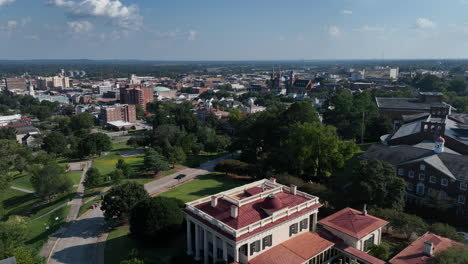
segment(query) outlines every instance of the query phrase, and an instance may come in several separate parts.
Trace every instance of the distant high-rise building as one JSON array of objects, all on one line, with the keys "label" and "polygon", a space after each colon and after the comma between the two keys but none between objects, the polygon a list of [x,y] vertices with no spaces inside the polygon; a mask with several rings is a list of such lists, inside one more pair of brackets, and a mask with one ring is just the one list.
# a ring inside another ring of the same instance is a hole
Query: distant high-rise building
[{"label": "distant high-rise building", "polygon": [[132,87],[120,88],[120,99],[121,103],[126,104],[132,104],[139,105],[143,107],[143,109],[147,109],[146,108],[147,103],[154,102],[154,92],[153,88],[146,87],[142,87],[138,86],[139,87],[130,86]]},{"label": "distant high-rise building", "polygon": [[104,106],[101,110],[101,118],[102,122],[107,123],[111,122],[120,121],[132,123],[136,123],[136,109],[135,105],[128,105],[124,104],[126,105],[117,105],[105,107]]},{"label": "distant high-rise building", "polygon": [[6,90],[10,91],[17,90],[23,90],[23,91],[27,90],[27,83],[25,78],[6,78]]}]

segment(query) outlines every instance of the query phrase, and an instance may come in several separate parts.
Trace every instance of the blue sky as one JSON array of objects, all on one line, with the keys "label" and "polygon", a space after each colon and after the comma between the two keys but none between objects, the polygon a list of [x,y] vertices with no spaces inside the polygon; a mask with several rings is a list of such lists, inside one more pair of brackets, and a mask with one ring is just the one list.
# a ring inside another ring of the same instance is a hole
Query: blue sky
[{"label": "blue sky", "polygon": [[0,59],[133,59],[162,60],[245,60],[310,59],[431,58],[468,58],[468,0],[292,0],[286,1],[264,0],[47,0],[0,0]]}]

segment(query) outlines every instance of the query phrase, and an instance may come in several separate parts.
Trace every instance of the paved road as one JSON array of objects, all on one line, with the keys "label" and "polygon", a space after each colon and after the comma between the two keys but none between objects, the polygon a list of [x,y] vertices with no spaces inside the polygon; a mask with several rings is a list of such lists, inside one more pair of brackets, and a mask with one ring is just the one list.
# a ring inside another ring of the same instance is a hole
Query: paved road
[{"label": "paved road", "polygon": [[82,200],[84,192],[84,186],[83,184],[85,179],[85,175],[87,171],[91,166],[91,161],[88,161],[83,169],[82,175],[77,190],[76,194],[73,200],[69,203],[71,206],[70,211],[67,217],[67,222],[70,221],[76,220],[78,216],[79,212],[79,210],[82,204]]},{"label": "paved road", "polygon": [[[53,247],[50,251],[52,252],[50,259],[47,263],[58,264],[79,264],[83,263],[92,264],[104,264],[104,253],[105,243],[108,233],[105,232],[106,228],[106,224],[100,207],[92,210],[79,219],[74,222],[70,222],[68,227],[63,230],[62,234],[58,235]],[[189,168],[180,171],[174,174],[161,178],[149,183],[145,184],[145,188],[151,196],[189,180],[197,176],[206,174],[213,170],[215,165],[221,160],[231,156],[225,156],[220,158],[213,160],[203,164],[197,169]],[[173,178],[179,174],[186,174],[186,177],[179,181]]]},{"label": "paved road", "polygon": [[53,250],[53,254],[47,263],[58,264],[77,264],[81,263],[98,264],[104,264],[104,251],[105,241],[107,240],[106,223],[103,216],[103,212],[98,208],[89,212],[82,218],[73,222],[71,222],[69,228],[66,228],[62,234],[58,235],[58,239]]},{"label": "paved road", "polygon": [[[187,168],[177,172],[173,174],[159,179],[145,184],[144,186],[147,191],[150,195],[155,195],[166,190],[171,188],[177,185],[190,180],[198,176],[206,174],[213,171],[216,164],[220,161],[231,156],[227,155],[210,161],[202,164],[199,168]],[[175,179],[175,177],[180,174],[184,174],[187,176],[179,180]]]}]

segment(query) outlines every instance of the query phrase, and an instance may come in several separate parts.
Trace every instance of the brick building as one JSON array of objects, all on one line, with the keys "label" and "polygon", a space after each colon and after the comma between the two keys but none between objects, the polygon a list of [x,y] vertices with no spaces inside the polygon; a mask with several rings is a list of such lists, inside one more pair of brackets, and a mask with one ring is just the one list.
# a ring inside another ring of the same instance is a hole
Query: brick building
[{"label": "brick building", "polygon": [[142,106],[143,109],[146,109],[147,102],[148,103],[154,102],[154,92],[153,88],[147,87],[142,87],[138,85],[132,85],[124,88],[120,88],[120,100],[122,104],[131,104],[138,105]]},{"label": "brick building", "polygon": [[6,90],[8,91],[23,90],[23,91],[27,90],[27,82],[25,78],[7,78],[5,79],[6,85]]},{"label": "brick building", "polygon": [[119,121],[131,123],[135,123],[136,121],[136,109],[135,105],[121,105],[117,104],[112,106],[104,107],[101,110],[101,121],[106,124],[112,122]]},{"label": "brick building", "polygon": [[453,210],[459,215],[468,215],[468,126],[466,115],[454,115],[450,113],[450,107],[431,107],[430,113],[407,116],[407,123],[403,123],[401,127],[392,135],[381,136],[382,144],[372,145],[361,157],[365,159],[383,160],[393,165],[397,170],[397,174],[407,182],[407,202],[421,204],[444,210]]}]

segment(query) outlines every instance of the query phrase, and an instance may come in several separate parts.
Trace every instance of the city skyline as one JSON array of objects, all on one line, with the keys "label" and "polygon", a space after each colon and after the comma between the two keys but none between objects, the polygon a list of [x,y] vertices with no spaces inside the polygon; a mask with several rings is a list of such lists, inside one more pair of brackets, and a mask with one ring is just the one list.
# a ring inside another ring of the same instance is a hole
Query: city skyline
[{"label": "city skyline", "polygon": [[455,59],[468,58],[468,19],[463,17],[468,9],[468,1],[456,0],[447,3],[435,0],[427,1],[418,0],[409,2],[397,1],[357,0],[309,1],[300,0],[287,4],[277,1],[196,1],[94,0],[0,0],[0,47],[4,52],[0,55],[0,59],[125,59],[153,60],[318,60],[363,59],[433,59],[444,58]]}]

